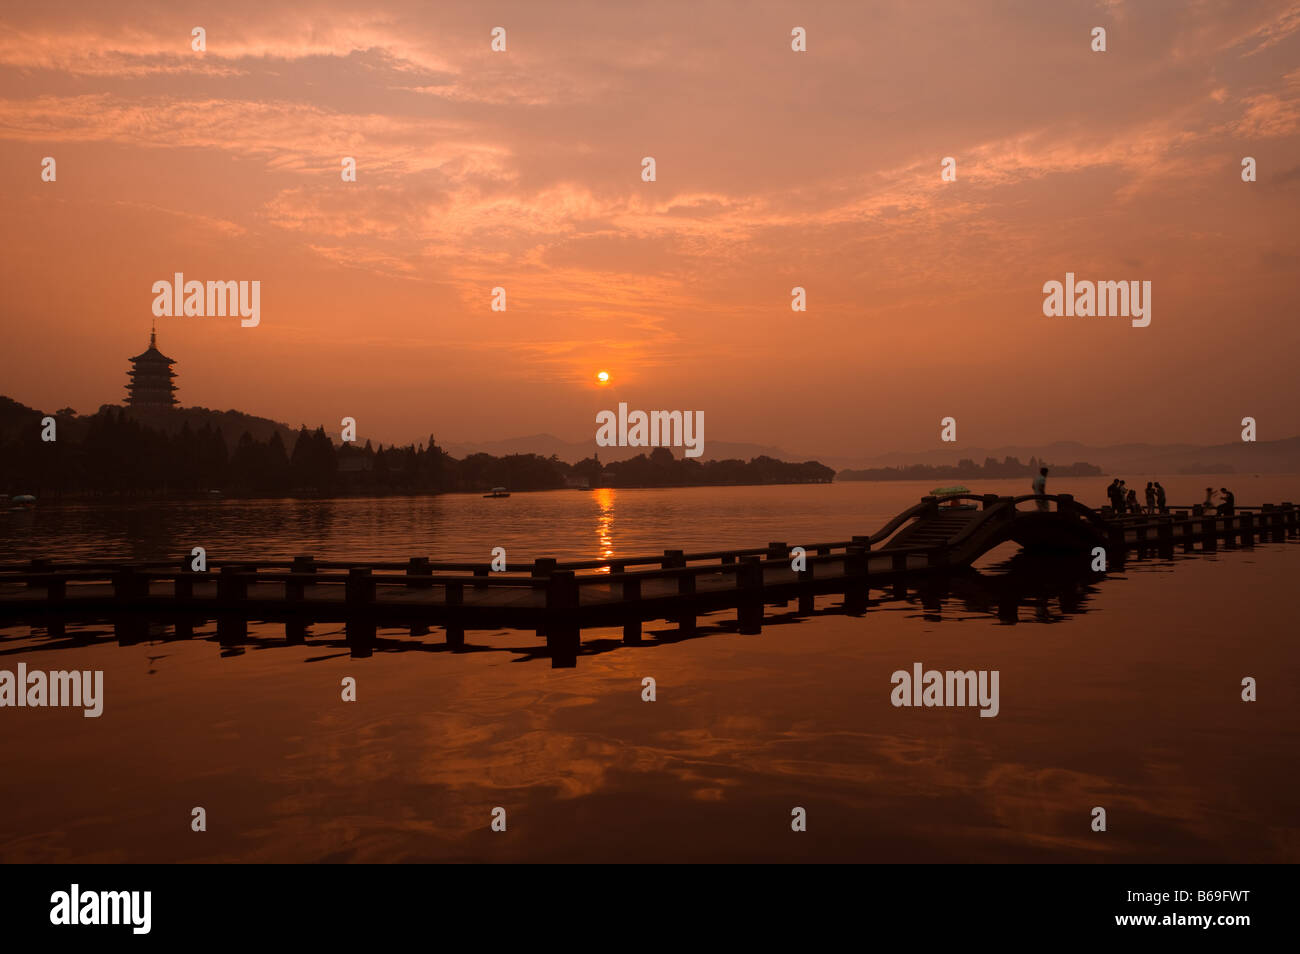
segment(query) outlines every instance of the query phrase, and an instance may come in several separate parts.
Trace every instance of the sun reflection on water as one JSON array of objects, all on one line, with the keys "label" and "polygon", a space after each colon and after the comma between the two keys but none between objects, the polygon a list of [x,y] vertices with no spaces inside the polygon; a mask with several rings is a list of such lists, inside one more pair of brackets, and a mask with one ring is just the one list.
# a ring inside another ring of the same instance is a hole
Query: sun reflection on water
[{"label": "sun reflection on water", "polygon": [[[595,489],[595,499],[598,509],[596,528],[598,555],[599,559],[610,559],[614,556],[613,529],[615,493],[613,488],[604,487]],[[600,572],[609,573],[609,568],[602,568]]]}]

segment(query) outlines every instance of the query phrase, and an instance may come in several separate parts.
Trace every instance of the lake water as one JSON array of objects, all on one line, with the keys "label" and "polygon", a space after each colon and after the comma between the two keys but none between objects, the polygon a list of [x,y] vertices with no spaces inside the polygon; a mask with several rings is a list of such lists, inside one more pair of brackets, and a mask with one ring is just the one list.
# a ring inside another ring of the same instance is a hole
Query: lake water
[{"label": "lake water", "polygon": [[[837,540],[874,532],[896,514],[918,502],[933,484],[913,481],[710,488],[569,490],[518,494],[498,500],[469,495],[321,500],[236,500],[119,504],[84,503],[39,507],[31,513],[0,514],[0,564],[38,556],[64,560],[178,560],[194,546],[204,546],[210,559],[268,560],[310,553],[321,559],[392,560],[424,555],[436,560],[489,560],[492,547],[506,547],[510,562],[528,562],[540,556],[571,560],[656,553],[666,549],[703,550],[764,545],[772,540],[800,543]],[[1230,484],[1240,505],[1300,500],[1300,477],[1142,477],[1132,482],[1140,490],[1150,478],[1163,482],[1172,505],[1200,503],[1206,486]],[[1103,506],[1108,478],[1075,478],[1049,481],[1049,492],[1069,493],[1090,506]],[[1030,494],[1027,479],[980,482],[977,493]]]},{"label": "lake water", "polygon": [[[669,624],[647,623],[647,645],[622,648],[616,631],[587,630],[577,669],[552,671],[532,632],[469,632],[467,653],[448,652],[437,629],[424,638],[384,629],[372,658],[351,659],[340,626],[314,626],[306,646],[286,646],[282,627],[253,623],[246,646],[220,647],[211,624],[186,641],[159,627],[152,641],[119,647],[104,624],[68,628],[83,639],[52,640],[24,625],[0,629],[0,669],[103,669],[104,715],[90,720],[74,709],[0,708],[0,861],[831,860],[896,861],[1298,861],[1300,664],[1292,586],[1300,570],[1300,547],[1292,542],[1134,562],[1101,582],[1062,583],[1007,561],[1013,547],[988,556],[977,574],[925,599],[877,603],[862,618],[840,616],[828,596],[808,620],[768,615],[761,636],[736,635],[727,616],[701,617],[698,637],[678,640]],[[838,539],[874,531],[930,488],[901,482],[769,487],[562,491],[488,500],[475,496],[325,501],[250,501],[48,506],[0,518],[0,559],[171,559],[201,544],[212,558],[268,559],[306,553],[329,559],[486,559],[492,546],[506,546],[511,560],[562,559]],[[890,675],[920,661],[927,669],[998,670],[1001,712],[983,719],[974,708],[894,708]],[[1300,477],[1160,477],[1175,505],[1201,500],[1205,486],[1229,484],[1241,505],[1300,499]],[[1099,506],[1106,478],[1053,481],[1048,488]],[[996,612],[1010,579],[1022,605],[1010,619]],[[978,492],[1028,493],[1027,480],[979,484]],[[1242,678],[1258,679],[1258,702],[1241,701]],[[357,702],[341,701],[340,681],[357,679]],[[193,807],[206,809],[207,832],[190,831]],[[791,831],[793,808],[807,810],[807,832]],[[1107,809],[1107,831],[1091,831],[1093,808]],[[657,680],[657,701],[641,701],[645,676]],[[506,809],[507,831],[489,830],[496,807]]]}]

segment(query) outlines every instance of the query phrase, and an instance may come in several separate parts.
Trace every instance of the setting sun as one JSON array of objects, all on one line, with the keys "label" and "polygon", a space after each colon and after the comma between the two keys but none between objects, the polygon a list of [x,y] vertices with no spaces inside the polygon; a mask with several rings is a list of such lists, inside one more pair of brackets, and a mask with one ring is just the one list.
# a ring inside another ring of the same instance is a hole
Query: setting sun
[{"label": "setting sun", "polygon": [[596,376],[599,383],[603,385],[608,383],[610,377],[608,371],[599,371]]}]

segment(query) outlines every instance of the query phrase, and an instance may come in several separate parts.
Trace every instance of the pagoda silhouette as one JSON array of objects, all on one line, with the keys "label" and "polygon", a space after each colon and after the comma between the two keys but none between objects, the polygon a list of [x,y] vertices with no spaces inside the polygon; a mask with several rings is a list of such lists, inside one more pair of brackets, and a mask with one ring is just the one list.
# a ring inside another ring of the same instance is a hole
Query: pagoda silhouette
[{"label": "pagoda silhouette", "polygon": [[133,368],[128,372],[129,380],[127,387],[127,406],[135,408],[148,407],[172,407],[179,403],[173,394],[178,390],[173,382],[175,375],[172,369],[173,359],[162,354],[156,347],[156,324],[151,330],[149,349],[129,359]]}]

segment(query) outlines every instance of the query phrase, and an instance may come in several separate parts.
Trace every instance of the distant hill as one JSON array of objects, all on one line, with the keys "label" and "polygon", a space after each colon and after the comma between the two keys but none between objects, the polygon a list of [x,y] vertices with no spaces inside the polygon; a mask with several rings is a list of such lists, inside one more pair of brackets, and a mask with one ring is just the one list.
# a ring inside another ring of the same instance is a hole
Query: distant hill
[{"label": "distant hill", "polygon": [[[1001,461],[1010,456],[1025,461],[1034,458],[1063,466],[1083,460],[1096,465],[1108,474],[1249,473],[1300,473],[1300,436],[1281,440],[1213,445],[1135,443],[1097,446],[1071,441],[979,447],[958,444],[920,452],[897,451],[863,456],[792,452],[774,446],[706,439],[702,460],[747,459],[763,456],[790,461],[817,460],[838,470],[868,470],[916,465],[953,466],[961,459],[971,459],[981,464],[989,457]],[[443,444],[448,452],[459,457],[479,452],[497,455],[532,453],[573,463],[597,453],[602,461],[625,460],[644,452],[644,448],[620,447],[598,448],[593,441],[566,441],[548,433],[495,441]]]},{"label": "distant hill", "polygon": [[126,415],[142,424],[169,434],[178,433],[187,422],[192,430],[196,430],[209,423],[221,433],[228,448],[233,450],[243,433],[248,432],[256,441],[263,442],[270,440],[272,434],[278,432],[286,447],[292,448],[297,434],[297,430],[277,421],[232,410],[220,411],[199,407],[182,408],[126,408]]},{"label": "distant hill", "polygon": [[20,433],[28,433],[39,428],[39,422],[43,413],[4,396],[0,396],[0,442],[16,439]]},{"label": "distant hill", "polygon": [[1300,436],[1275,441],[1237,442],[1208,446],[1187,444],[1160,445],[1141,443],[1100,446],[1064,441],[1035,445],[1009,445],[987,448],[958,445],[924,452],[892,452],[864,458],[822,457],[824,461],[837,468],[868,469],[914,465],[954,465],[960,459],[971,459],[979,463],[990,457],[1000,461],[1010,456],[1025,460],[1035,457],[1051,465],[1085,461],[1096,464],[1108,475],[1219,473],[1300,473]]},{"label": "distant hill", "polygon": [[[234,449],[243,433],[247,432],[260,442],[269,441],[273,433],[278,432],[286,447],[292,448],[298,431],[280,422],[232,410],[218,411],[200,407],[183,408],[124,408],[125,414],[143,425],[170,434],[178,433],[187,422],[194,432],[208,424],[220,432],[229,450]],[[12,440],[21,432],[30,433],[32,429],[38,429],[40,419],[47,415],[56,416],[60,436],[81,441],[94,415],[63,414],[53,409],[43,410],[35,409],[0,395],[0,440]],[[103,405],[95,414],[101,413],[107,408],[120,409],[118,405]]]}]

